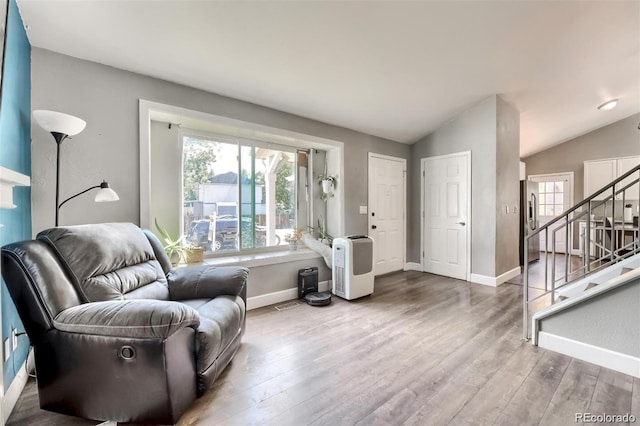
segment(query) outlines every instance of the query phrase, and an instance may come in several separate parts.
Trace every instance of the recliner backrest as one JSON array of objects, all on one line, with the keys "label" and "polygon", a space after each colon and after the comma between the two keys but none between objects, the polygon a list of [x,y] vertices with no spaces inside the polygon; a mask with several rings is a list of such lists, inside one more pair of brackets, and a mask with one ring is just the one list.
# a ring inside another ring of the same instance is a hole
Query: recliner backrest
[{"label": "recliner backrest", "polygon": [[2,246],[2,273],[12,299],[27,333],[32,342],[36,342],[40,335],[53,328],[53,319],[62,311],[70,307],[80,305],[82,301],[63,266],[50,246],[40,241],[24,241]]},{"label": "recliner backrest", "polygon": [[86,301],[98,301],[132,299],[150,299],[169,300],[169,294],[166,276],[147,237],[139,227],[130,223],[109,223],[52,228],[39,233],[37,239],[48,243],[57,254],[72,280]]}]

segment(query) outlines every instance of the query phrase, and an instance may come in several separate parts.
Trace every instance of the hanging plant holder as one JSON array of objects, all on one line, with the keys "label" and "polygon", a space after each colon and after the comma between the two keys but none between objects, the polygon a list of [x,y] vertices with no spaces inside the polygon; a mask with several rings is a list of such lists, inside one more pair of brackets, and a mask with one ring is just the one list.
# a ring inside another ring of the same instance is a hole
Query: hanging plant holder
[{"label": "hanging plant holder", "polygon": [[321,199],[325,202],[328,196],[332,191],[336,186],[336,179],[334,176],[320,175],[318,177],[318,182],[322,189]]},{"label": "hanging plant holder", "polygon": [[327,193],[331,192],[332,186],[332,181],[327,179],[323,180],[322,180],[321,184],[323,192],[326,193]]}]

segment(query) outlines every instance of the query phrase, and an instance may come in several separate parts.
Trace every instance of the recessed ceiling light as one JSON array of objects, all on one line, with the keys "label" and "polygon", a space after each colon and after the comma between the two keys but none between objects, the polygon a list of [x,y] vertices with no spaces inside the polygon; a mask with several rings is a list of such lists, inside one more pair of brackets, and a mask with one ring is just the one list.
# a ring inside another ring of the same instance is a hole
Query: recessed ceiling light
[{"label": "recessed ceiling light", "polygon": [[597,109],[607,111],[609,111],[616,107],[618,101],[617,99],[613,99],[613,100],[608,101],[597,107]]}]

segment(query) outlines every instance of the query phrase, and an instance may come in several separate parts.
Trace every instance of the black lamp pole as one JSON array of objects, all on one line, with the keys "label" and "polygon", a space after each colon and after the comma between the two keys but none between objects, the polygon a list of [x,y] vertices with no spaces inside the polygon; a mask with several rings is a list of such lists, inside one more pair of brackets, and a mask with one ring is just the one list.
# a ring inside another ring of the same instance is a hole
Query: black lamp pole
[{"label": "black lamp pole", "polygon": [[57,145],[56,164],[56,201],[55,226],[57,227],[59,222],[58,218],[59,200],[59,185],[60,163],[60,147],[62,143],[68,136],[66,134],[58,132],[51,132],[51,133],[55,140]]}]

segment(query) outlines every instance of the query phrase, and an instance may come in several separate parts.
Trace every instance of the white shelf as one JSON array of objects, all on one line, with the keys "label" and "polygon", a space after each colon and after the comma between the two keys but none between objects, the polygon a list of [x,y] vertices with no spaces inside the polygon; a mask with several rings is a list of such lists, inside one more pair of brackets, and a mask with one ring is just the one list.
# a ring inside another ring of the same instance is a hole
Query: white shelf
[{"label": "white shelf", "polygon": [[7,168],[0,166],[0,208],[7,209],[12,209],[17,207],[13,202],[13,188],[16,186],[30,186],[30,177]]}]

